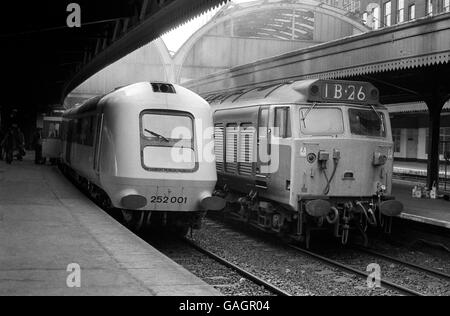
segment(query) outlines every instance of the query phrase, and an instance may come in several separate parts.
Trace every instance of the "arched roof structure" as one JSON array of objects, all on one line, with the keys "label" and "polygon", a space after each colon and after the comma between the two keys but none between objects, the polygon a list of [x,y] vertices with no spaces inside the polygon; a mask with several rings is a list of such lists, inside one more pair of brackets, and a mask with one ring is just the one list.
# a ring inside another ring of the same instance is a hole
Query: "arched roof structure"
[{"label": "arched roof structure", "polygon": [[[366,32],[371,30],[358,20],[349,16],[347,11],[314,0],[288,1],[284,0],[272,1],[261,0],[239,4],[230,2],[221,9],[212,19],[189,38],[174,56],[174,62],[177,68],[176,81],[180,82],[183,68],[189,55],[197,44],[206,36],[211,34],[226,35],[236,38],[258,39],[263,40],[309,42],[309,45],[303,44],[301,48],[347,36]],[[320,27],[324,33],[320,34]]]}]

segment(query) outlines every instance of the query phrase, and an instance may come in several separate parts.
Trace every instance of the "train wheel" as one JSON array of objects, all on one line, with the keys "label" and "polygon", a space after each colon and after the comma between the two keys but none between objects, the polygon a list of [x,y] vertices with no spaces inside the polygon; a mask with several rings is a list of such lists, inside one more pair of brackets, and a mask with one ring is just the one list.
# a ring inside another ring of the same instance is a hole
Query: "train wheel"
[{"label": "train wheel", "polygon": [[135,232],[137,232],[141,231],[144,226],[146,222],[146,218],[149,214],[148,213],[150,212],[140,211],[135,211],[121,210],[122,212],[122,216],[126,227]]}]

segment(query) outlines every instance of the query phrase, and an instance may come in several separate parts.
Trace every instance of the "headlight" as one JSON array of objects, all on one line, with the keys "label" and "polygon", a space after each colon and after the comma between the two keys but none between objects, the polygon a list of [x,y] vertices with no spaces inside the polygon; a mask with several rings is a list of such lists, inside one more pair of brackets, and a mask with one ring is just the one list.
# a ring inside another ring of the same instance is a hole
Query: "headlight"
[{"label": "headlight", "polygon": [[387,161],[387,156],[384,154],[379,152],[375,152],[373,158],[373,165],[376,166],[380,166],[384,165]]}]

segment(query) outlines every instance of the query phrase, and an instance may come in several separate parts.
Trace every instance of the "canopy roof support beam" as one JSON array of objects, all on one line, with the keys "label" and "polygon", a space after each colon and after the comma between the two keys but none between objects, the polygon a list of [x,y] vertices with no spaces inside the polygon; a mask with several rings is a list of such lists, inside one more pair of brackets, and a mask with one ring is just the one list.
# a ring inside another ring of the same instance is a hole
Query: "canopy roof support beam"
[{"label": "canopy roof support beam", "polygon": [[438,83],[433,90],[432,94],[427,98],[425,99],[429,112],[429,135],[427,175],[427,185],[430,190],[434,185],[439,189],[439,172],[440,154],[439,150],[440,140],[440,123],[442,110],[449,96],[440,92]]}]

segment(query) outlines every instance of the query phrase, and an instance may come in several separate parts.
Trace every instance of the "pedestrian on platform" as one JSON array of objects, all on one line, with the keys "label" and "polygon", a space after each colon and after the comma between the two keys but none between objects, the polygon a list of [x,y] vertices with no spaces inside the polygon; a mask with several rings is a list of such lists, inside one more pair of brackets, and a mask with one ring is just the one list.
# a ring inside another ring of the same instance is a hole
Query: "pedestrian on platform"
[{"label": "pedestrian on platform", "polygon": [[42,154],[42,129],[40,128],[38,128],[34,135],[33,140],[33,146],[35,150],[35,164],[41,164],[43,163]]},{"label": "pedestrian on platform", "polygon": [[[6,135],[7,134],[3,133],[3,132],[0,128],[0,145]],[[3,146],[0,146],[0,161],[3,161]]]},{"label": "pedestrian on platform", "polygon": [[15,137],[13,129],[10,129],[7,133],[3,140],[2,139],[1,146],[5,153],[5,159],[7,164],[11,164],[13,160],[13,155],[14,149],[16,146],[16,137]]},{"label": "pedestrian on platform", "polygon": [[16,156],[19,161],[22,161],[24,156],[26,155],[25,148],[25,137],[23,133],[19,127],[17,127],[15,135],[16,139],[16,148],[17,152]]}]

